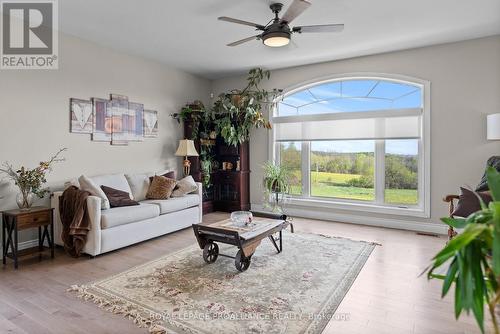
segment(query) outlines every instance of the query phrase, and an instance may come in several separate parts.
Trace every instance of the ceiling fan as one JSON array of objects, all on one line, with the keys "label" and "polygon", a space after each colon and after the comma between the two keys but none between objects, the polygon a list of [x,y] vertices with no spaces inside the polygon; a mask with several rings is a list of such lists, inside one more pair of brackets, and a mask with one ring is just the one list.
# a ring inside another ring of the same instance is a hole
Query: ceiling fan
[{"label": "ceiling fan", "polygon": [[294,0],[285,13],[280,19],[278,15],[283,7],[283,3],[274,3],[270,5],[270,9],[276,15],[268,24],[262,25],[246,21],[223,16],[218,18],[218,20],[245,25],[253,27],[262,32],[257,35],[253,36],[227,44],[232,47],[254,40],[262,40],[265,45],[271,47],[280,47],[289,44],[292,33],[306,33],[329,32],[339,32],[343,30],[345,24],[337,24],[315,25],[290,27],[290,23],[312,5],[310,1],[304,0]]}]

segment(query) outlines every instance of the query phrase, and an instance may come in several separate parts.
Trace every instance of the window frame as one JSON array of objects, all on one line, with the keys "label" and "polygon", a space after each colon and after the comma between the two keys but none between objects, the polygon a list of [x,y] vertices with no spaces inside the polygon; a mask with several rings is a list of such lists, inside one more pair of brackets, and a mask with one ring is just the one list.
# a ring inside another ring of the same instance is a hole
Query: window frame
[{"label": "window frame", "polygon": [[[359,72],[361,73],[346,73],[328,76],[303,82],[285,89],[283,94],[275,100],[275,106],[270,112],[270,119],[273,120],[276,116],[278,102],[285,97],[311,87],[338,81],[353,80],[379,80],[412,85],[420,87],[422,91],[422,103],[421,136],[418,140],[418,190],[419,201],[418,205],[412,206],[385,203],[384,199],[385,195],[385,140],[375,140],[375,200],[370,202],[357,200],[336,198],[316,197],[310,195],[311,184],[310,175],[310,141],[301,142],[302,166],[302,196],[292,195],[290,199],[290,205],[314,208],[327,208],[343,210],[352,210],[371,213],[430,218],[430,159],[431,155],[430,148],[430,115],[431,111],[430,98],[430,82],[422,79],[396,74]],[[269,160],[279,164],[280,159],[278,146],[280,142],[275,142],[275,130],[274,127],[269,136]],[[356,114],[356,112],[340,113],[341,117],[347,114]],[[402,109],[391,109],[391,112],[399,110],[406,110]],[[365,111],[360,113],[368,113],[373,111]]]}]

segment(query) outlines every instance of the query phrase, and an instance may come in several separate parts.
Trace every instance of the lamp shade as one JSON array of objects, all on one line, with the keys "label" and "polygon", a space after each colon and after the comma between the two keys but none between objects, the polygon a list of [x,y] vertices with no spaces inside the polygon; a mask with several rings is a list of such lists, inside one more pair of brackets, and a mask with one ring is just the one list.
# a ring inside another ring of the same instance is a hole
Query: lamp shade
[{"label": "lamp shade", "polygon": [[500,113],[495,113],[497,114],[493,114],[487,115],[487,139],[490,140],[500,140]]},{"label": "lamp shade", "polygon": [[184,139],[179,141],[179,145],[176,152],[175,153],[176,156],[197,156],[199,155],[194,146],[194,142],[191,140]]}]

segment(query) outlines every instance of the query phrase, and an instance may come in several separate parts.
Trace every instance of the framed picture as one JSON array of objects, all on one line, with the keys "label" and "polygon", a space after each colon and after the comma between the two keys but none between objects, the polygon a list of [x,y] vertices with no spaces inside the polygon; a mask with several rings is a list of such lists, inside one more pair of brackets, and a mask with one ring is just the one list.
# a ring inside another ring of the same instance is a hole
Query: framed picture
[{"label": "framed picture", "polygon": [[139,103],[129,102],[129,128],[128,126],[129,132],[129,141],[143,141],[143,121],[144,105]]},{"label": "framed picture", "polygon": [[91,134],[93,130],[92,104],[91,101],[72,98],[70,100],[70,133],[82,133]]},{"label": "framed picture", "polygon": [[91,140],[98,142],[107,142],[113,145],[128,145],[129,142],[143,142],[145,137],[153,138],[158,136],[158,115],[157,111],[151,110],[145,110],[143,103],[130,102],[127,96],[115,94],[110,94],[109,100],[94,97],[89,100],[78,99],[74,98],[70,98],[70,132],[91,134]]},{"label": "framed picture", "polygon": [[112,138],[111,145],[128,145],[129,132],[128,127],[129,122],[128,101],[128,97],[121,95],[111,94],[112,123]]},{"label": "framed picture", "polygon": [[92,140],[95,141],[106,142],[110,143],[112,139],[112,110],[110,101],[108,100],[96,98],[92,98],[93,112],[93,125]]},{"label": "framed picture", "polygon": [[153,138],[158,137],[158,115],[157,111],[151,110],[144,110],[143,117],[143,133],[144,137],[149,138]]}]

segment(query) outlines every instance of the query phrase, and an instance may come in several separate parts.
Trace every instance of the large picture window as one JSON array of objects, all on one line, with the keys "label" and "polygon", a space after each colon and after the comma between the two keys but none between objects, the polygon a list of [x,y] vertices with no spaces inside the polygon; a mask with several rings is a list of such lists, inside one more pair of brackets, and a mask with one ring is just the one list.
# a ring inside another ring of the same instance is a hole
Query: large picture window
[{"label": "large picture window", "polygon": [[398,214],[405,214],[405,209],[409,212],[428,214],[428,190],[425,185],[429,175],[426,165],[425,136],[426,131],[424,118],[429,111],[425,109],[425,94],[429,94],[425,83],[391,78],[368,77],[354,78],[332,79],[290,91],[278,103],[273,115],[272,153],[274,161],[288,168],[292,177],[290,193],[297,202],[305,199],[308,203],[323,202],[363,206],[367,208],[380,208],[387,211],[396,210]]}]

